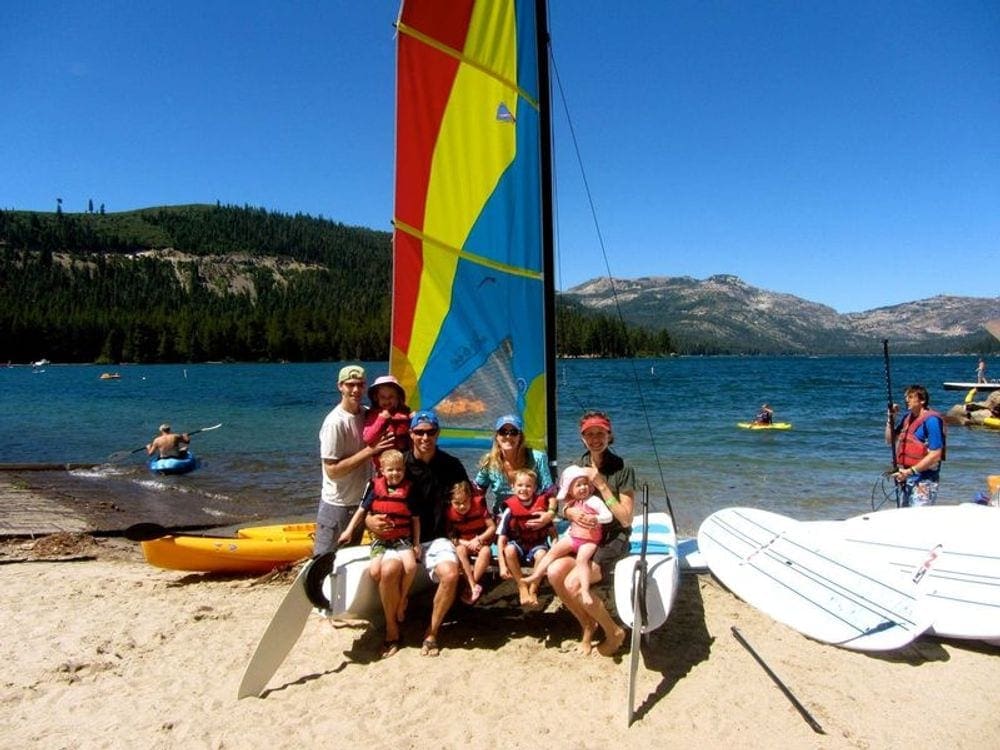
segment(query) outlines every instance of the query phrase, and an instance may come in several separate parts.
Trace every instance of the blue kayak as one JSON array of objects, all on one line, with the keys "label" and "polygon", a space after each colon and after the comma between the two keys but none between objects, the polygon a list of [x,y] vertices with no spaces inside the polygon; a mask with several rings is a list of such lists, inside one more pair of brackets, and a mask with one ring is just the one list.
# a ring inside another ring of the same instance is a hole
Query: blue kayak
[{"label": "blue kayak", "polygon": [[176,457],[153,459],[147,463],[151,472],[162,475],[174,475],[185,474],[190,472],[197,468],[198,462],[193,453],[189,452],[183,457]]}]

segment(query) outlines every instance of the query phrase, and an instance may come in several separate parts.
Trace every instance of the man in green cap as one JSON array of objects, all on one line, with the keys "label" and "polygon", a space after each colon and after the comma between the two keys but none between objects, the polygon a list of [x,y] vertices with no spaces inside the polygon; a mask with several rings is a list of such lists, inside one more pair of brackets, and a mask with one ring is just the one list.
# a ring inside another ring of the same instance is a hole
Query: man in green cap
[{"label": "man in green cap", "polygon": [[393,436],[383,436],[372,446],[365,444],[362,435],[366,408],[362,402],[366,389],[365,371],[360,365],[353,364],[342,367],[338,376],[339,403],[327,414],[319,433],[322,468],[322,485],[314,544],[314,555],[337,551],[337,538],[347,526],[360,503],[371,475],[372,457],[393,446]]}]

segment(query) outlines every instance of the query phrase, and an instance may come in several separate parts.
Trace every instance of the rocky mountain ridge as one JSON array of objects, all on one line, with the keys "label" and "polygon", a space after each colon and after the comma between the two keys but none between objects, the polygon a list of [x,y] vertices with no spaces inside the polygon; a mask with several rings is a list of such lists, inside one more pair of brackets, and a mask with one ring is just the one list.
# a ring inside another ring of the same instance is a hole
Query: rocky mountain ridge
[{"label": "rocky mountain ridge", "polygon": [[616,294],[625,321],[653,328],[666,326],[680,351],[712,353],[835,354],[871,352],[885,338],[891,339],[897,351],[940,353],[989,345],[993,338],[982,328],[986,321],[1000,317],[1000,297],[982,298],[944,295],[856,313],[841,314],[830,307],[791,295],[757,288],[732,275],[717,275],[701,280],[690,277],[643,277],[635,279],[614,279],[602,278],[589,280],[562,293],[565,298],[595,310],[613,311]]}]

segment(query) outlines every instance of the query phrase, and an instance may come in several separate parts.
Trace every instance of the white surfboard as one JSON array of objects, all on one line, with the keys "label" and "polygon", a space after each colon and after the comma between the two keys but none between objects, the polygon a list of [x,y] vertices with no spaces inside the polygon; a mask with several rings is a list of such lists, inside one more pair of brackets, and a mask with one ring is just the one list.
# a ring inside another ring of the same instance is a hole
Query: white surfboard
[{"label": "white surfboard", "polygon": [[973,504],[893,509],[862,515],[845,521],[813,522],[804,525],[842,540],[872,561],[889,566],[901,577],[920,577],[917,586],[933,616],[932,632],[946,637],[984,640],[994,642],[1000,638],[1000,509]]},{"label": "white surfboard", "polygon": [[[676,535],[670,515],[662,512],[649,513],[649,531],[646,558],[646,620],[642,629],[643,633],[651,632],[662,626],[669,616],[679,585],[679,562]],[[630,554],[616,563],[614,570],[614,598],[618,617],[626,627],[632,627],[634,622],[633,599],[633,575],[640,558],[643,529],[641,516],[636,516],[632,527]]]},{"label": "white surfboard", "polygon": [[238,700],[250,696],[259,696],[301,635],[313,606],[306,592],[306,580],[314,560],[310,560],[302,568],[273,615],[244,671],[237,693]]},{"label": "white surfboard", "polygon": [[775,619],[817,640],[858,651],[888,651],[906,646],[931,626],[931,611],[920,602],[914,582],[882,566],[872,566],[860,552],[832,537],[818,533],[808,526],[778,514],[751,508],[728,508],[710,515],[699,528],[698,545],[713,574],[736,595]]}]

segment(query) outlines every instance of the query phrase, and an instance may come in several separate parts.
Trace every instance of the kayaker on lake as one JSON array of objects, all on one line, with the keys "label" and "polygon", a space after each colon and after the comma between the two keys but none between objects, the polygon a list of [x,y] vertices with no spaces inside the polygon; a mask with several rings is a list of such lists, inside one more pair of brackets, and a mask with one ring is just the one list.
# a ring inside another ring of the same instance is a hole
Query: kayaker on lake
[{"label": "kayaker on lake", "polygon": [[170,424],[164,423],[159,426],[159,433],[146,447],[147,455],[151,456],[155,453],[159,452],[159,458],[183,458],[187,456],[188,447],[191,439],[187,433],[173,433]]},{"label": "kayaker on lake", "polygon": [[764,403],[757,414],[754,419],[754,424],[769,425],[773,423],[773,409],[766,403]]}]

